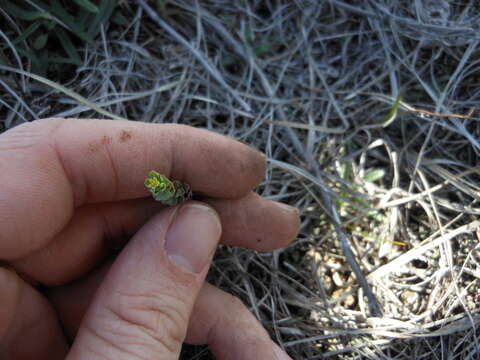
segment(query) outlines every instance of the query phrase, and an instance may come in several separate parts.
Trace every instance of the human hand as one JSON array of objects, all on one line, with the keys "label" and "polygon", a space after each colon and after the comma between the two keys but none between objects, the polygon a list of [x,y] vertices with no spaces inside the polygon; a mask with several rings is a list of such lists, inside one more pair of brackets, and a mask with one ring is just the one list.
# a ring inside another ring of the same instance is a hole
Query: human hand
[{"label": "human hand", "polygon": [[[209,345],[217,359],[290,359],[270,339],[267,333],[239,300],[204,282],[217,242],[259,250],[268,250],[284,246],[296,236],[299,224],[298,211],[263,199],[250,190],[262,180],[266,161],[260,153],[221,135],[185,126],[113,121],[48,119],[22,125],[0,135],[0,176],[2,187],[0,195],[0,217],[3,221],[0,236],[0,290],[0,359],[178,359],[183,342]],[[205,203],[189,202],[182,206],[167,208],[149,198],[143,182],[148,171],[153,169],[189,184],[195,193],[203,195]],[[119,255],[112,260],[112,251],[126,245]],[[75,341],[70,349],[66,336]]]}]

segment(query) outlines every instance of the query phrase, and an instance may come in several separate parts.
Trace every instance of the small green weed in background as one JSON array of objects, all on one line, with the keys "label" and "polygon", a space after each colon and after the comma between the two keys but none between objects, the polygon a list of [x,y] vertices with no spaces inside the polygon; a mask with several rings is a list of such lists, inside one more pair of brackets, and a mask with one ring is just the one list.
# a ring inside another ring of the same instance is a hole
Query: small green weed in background
[{"label": "small green weed in background", "polygon": [[117,8],[117,0],[75,0],[71,1],[51,0],[42,1],[38,0],[15,1],[9,0],[0,0],[0,49],[0,64],[18,67],[14,59],[29,60],[33,72],[42,75],[54,69],[55,65],[71,65],[79,66],[82,62],[78,49],[87,43],[91,43],[101,30],[101,26],[106,24],[110,20],[119,24],[125,24],[126,20]]}]

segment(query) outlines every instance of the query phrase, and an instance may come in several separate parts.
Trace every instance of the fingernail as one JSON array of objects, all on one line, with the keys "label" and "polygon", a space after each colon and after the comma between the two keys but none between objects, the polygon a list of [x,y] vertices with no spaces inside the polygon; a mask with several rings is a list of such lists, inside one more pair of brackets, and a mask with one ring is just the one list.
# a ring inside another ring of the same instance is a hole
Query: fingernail
[{"label": "fingernail", "polygon": [[300,211],[299,210],[298,208],[290,206],[286,204],[278,202],[275,202],[276,205],[284,211],[291,213],[296,213],[298,215]]},{"label": "fingernail", "polygon": [[274,343],[274,348],[273,346],[274,353],[276,360],[292,360],[278,345]]},{"label": "fingernail", "polygon": [[185,271],[195,273],[200,273],[208,263],[213,255],[219,240],[221,232],[221,225],[218,216],[212,208],[195,202],[185,204],[177,210],[166,234],[165,249],[167,254],[172,262]]}]

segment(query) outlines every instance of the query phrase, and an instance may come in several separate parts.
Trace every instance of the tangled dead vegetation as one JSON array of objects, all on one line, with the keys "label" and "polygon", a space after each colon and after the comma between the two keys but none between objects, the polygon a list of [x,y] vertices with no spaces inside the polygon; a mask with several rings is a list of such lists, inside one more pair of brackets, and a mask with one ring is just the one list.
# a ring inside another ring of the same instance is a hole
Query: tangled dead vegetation
[{"label": "tangled dead vegetation", "polygon": [[[480,170],[479,163],[480,141],[480,81],[480,9],[474,0],[396,1],[379,0],[279,1],[171,1],[151,3],[144,1],[121,3],[123,13],[132,21],[128,26],[104,28],[99,40],[83,49],[83,65],[70,72],[48,74],[53,84],[28,76],[28,67],[13,61],[2,68],[0,110],[4,128],[45,116],[88,117],[108,116],[142,121],[183,123],[220,132],[248,143],[265,152],[270,160],[267,178],[258,191],[266,197],[300,207],[303,217],[301,236],[286,249],[264,254],[233,248],[221,248],[210,276],[211,282],[240,297],[294,359],[479,359],[480,255]],[[185,348],[185,358],[207,359],[211,356],[203,348]],[[13,29],[5,29],[6,36],[13,36]]]}]

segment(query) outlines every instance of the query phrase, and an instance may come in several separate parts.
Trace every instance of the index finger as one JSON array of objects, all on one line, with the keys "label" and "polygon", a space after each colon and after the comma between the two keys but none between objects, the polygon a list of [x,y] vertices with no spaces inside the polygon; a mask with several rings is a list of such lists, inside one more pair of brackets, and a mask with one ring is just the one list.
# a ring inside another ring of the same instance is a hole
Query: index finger
[{"label": "index finger", "polygon": [[[60,162],[71,185],[76,206],[87,203],[120,200],[142,197],[147,194],[143,182],[149,170],[156,170],[170,178],[187,182],[194,191],[213,197],[236,198],[246,194],[261,181],[265,170],[265,157],[259,152],[230,138],[212,132],[183,125],[169,124],[153,124],[129,121],[108,120],[46,119],[27,125],[29,131],[36,130],[40,138],[43,134],[52,151],[50,154],[32,152],[32,156],[50,157],[49,161]],[[23,125],[12,130],[12,135],[24,132]],[[31,169],[37,171],[42,169]]]},{"label": "index finger", "polygon": [[[262,180],[265,168],[265,158],[260,152],[224,136],[211,132],[187,126],[170,124],[166,125],[114,120],[47,119],[19,126],[0,135],[0,177],[3,193],[0,199],[0,216],[7,220],[0,236],[0,254],[6,256],[21,245],[14,240],[19,236],[35,245],[35,239],[27,239],[32,236],[48,237],[58,233],[72,215],[74,208],[87,203],[104,202],[137,198],[149,196],[143,184],[144,180],[150,170],[155,170],[171,178],[189,183],[193,191],[210,197],[235,198],[246,194]],[[32,227],[37,235],[32,235]]]}]

